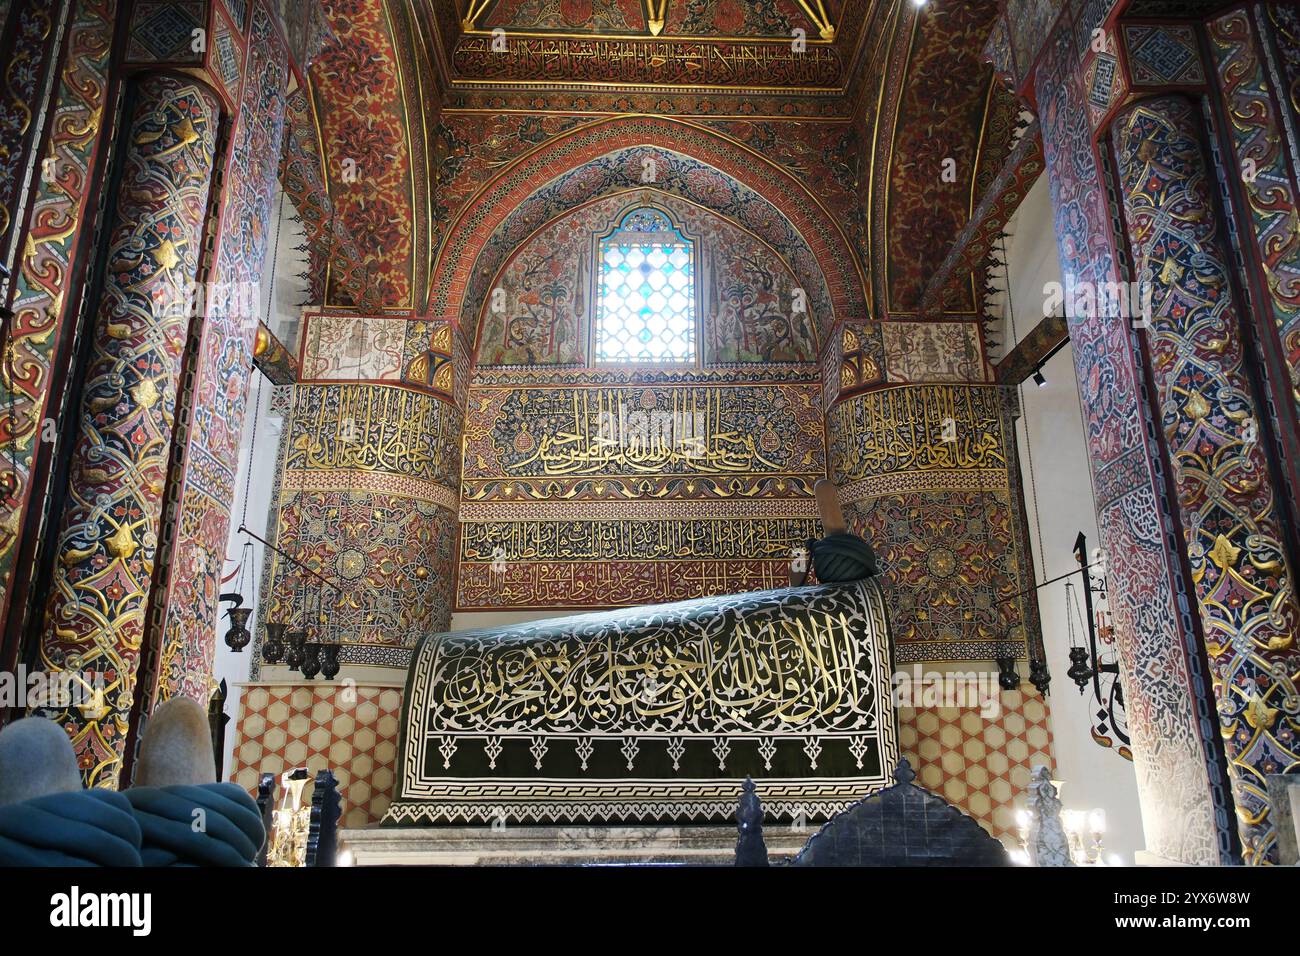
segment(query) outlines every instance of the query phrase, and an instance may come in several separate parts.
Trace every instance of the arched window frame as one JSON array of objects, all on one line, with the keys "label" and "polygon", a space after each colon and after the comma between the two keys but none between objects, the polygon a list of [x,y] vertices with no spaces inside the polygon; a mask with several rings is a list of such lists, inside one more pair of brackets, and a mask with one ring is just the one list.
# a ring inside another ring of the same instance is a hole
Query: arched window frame
[{"label": "arched window frame", "polygon": [[[610,230],[593,238],[595,293],[592,297],[592,320],[590,324],[589,353],[592,365],[624,368],[669,367],[700,367],[702,346],[701,309],[698,268],[698,246],[696,238],[686,233],[665,208],[644,201],[623,211],[615,220]],[[606,269],[605,252],[609,247],[620,246],[670,246],[683,248],[687,255],[686,269],[689,279],[688,310],[686,334],[689,345],[689,354],[641,358],[601,355],[606,317]],[[645,230],[635,220],[648,213],[661,220],[667,228],[656,230]]]}]

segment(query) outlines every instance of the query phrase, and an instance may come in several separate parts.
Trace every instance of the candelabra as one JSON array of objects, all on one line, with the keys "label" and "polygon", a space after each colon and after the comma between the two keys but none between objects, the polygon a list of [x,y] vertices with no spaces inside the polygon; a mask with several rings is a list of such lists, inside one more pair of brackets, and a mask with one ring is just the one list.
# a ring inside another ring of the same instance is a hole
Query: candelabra
[{"label": "candelabra", "polygon": [[304,766],[284,772],[281,777],[283,795],[281,805],[274,813],[267,860],[267,866],[288,867],[301,867],[305,865],[310,822],[311,806],[303,804],[302,794],[310,775]]},{"label": "candelabra", "polygon": [[[1104,838],[1106,827],[1106,815],[1103,809],[1098,808],[1090,811],[1074,810],[1063,810],[1059,813],[1066,838],[1071,862],[1077,866],[1120,866],[1119,856],[1113,854],[1106,856],[1104,849]],[[1032,809],[1022,808],[1016,811],[1017,835],[1021,850],[1012,854],[1017,863],[1028,864],[1030,858],[1029,845],[1030,835],[1033,831],[1034,813]],[[1059,781],[1051,781],[1059,794],[1062,786]]]}]

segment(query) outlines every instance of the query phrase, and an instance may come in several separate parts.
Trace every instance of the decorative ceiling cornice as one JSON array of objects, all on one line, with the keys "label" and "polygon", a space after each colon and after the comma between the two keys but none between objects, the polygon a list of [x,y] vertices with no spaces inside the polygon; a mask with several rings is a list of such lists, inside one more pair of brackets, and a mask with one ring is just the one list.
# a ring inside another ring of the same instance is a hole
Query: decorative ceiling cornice
[{"label": "decorative ceiling cornice", "polygon": [[[451,43],[449,87],[452,91],[467,89],[611,90],[686,95],[715,92],[837,97],[845,94],[851,72],[845,64],[857,58],[868,23],[867,11],[898,0],[778,0],[761,10],[709,1],[687,8],[681,0],[596,0],[581,12],[523,7],[519,0],[455,0],[457,35]],[[851,30],[836,26],[840,14]],[[434,8],[440,0],[424,0]]]}]

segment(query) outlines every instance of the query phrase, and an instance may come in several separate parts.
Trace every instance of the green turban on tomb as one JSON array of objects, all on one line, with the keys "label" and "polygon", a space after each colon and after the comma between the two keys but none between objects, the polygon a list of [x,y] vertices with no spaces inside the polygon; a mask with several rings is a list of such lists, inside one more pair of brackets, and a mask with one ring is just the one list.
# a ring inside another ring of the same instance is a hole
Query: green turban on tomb
[{"label": "green turban on tomb", "polygon": [[141,859],[144,866],[252,866],[265,835],[257,805],[243,789],[232,783],[131,788],[123,794],[130,802],[141,831]]},{"label": "green turban on tomb", "polygon": [[807,546],[812,555],[817,579],[823,583],[840,583],[856,581],[876,576],[879,572],[877,558],[871,545],[864,538],[845,532],[834,532],[819,540],[811,540]]},{"label": "green turban on tomb", "polygon": [[0,866],[12,867],[87,866],[128,867],[141,865],[141,829],[130,802],[123,793],[95,789],[51,794],[0,807]]}]

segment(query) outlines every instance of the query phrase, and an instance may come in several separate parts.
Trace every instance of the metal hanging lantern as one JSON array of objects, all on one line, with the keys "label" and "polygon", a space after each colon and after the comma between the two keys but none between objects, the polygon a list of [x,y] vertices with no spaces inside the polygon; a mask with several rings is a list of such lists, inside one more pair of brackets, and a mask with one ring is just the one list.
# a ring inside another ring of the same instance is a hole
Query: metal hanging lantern
[{"label": "metal hanging lantern", "polygon": [[279,664],[285,655],[285,633],[288,627],[287,623],[275,622],[266,622],[264,626],[268,635],[262,646],[262,661],[267,664]]},{"label": "metal hanging lantern", "polygon": [[250,643],[252,636],[247,626],[248,621],[253,609],[249,607],[237,607],[230,610],[228,614],[231,620],[231,627],[226,633],[224,638],[225,642],[234,652],[239,653]]},{"label": "metal hanging lantern", "polygon": [[303,665],[305,654],[305,647],[307,636],[306,631],[299,630],[287,634],[288,643],[284,659],[285,666],[292,670],[299,670]]},{"label": "metal hanging lantern", "polygon": [[238,654],[250,643],[252,636],[247,626],[252,610],[252,606],[245,606],[244,592],[248,574],[248,567],[253,558],[252,541],[246,541],[243,546],[234,589],[220,595],[220,602],[229,602],[233,605],[227,613],[231,623],[224,637],[224,643]]},{"label": "metal hanging lantern", "polygon": [[327,680],[333,680],[339,672],[340,668],[339,656],[342,645],[337,641],[322,642],[321,649],[321,659],[320,663],[322,676]]}]

